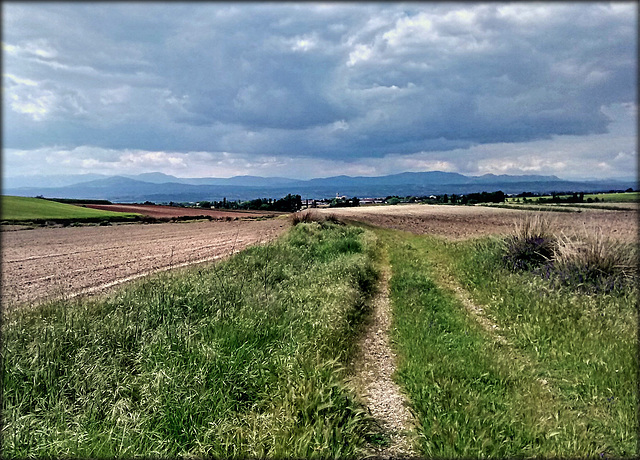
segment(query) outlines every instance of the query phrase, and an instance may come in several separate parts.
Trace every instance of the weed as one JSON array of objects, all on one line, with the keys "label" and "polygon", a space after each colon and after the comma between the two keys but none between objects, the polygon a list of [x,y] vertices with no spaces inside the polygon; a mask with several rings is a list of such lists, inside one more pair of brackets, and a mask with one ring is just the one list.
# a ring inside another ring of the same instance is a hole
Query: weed
[{"label": "weed", "polygon": [[590,233],[585,230],[582,235],[576,235],[570,238],[563,234],[559,239],[554,251],[552,262],[546,266],[542,272],[545,277],[552,278],[559,283],[581,288],[589,292],[608,292],[618,289],[632,281],[636,268],[636,246],[619,242],[605,237],[600,230],[594,233]]},{"label": "weed", "polygon": [[514,224],[514,230],[511,235],[505,239],[505,243],[503,260],[507,266],[515,270],[530,270],[541,266],[549,260],[553,254],[555,247],[556,239],[550,230],[550,221],[541,214],[527,214],[524,218]]},{"label": "weed", "polygon": [[345,225],[335,214],[326,214],[322,215],[316,211],[307,210],[291,214],[290,219],[293,226],[295,226],[300,223],[309,223],[314,222],[321,223],[328,222],[337,225]]}]

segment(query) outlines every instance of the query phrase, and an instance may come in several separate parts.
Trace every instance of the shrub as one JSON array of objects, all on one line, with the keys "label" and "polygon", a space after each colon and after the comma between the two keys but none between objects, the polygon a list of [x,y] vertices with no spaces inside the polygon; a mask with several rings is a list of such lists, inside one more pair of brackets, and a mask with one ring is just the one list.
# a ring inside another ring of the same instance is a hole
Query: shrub
[{"label": "shrub", "polygon": [[581,287],[587,290],[599,292],[607,292],[623,285],[632,279],[636,268],[636,258],[637,252],[634,246],[622,243],[605,237],[601,230],[594,233],[590,233],[586,231],[581,235],[576,235],[571,238],[563,234],[554,250],[552,266],[548,267],[544,273],[547,277],[553,275],[555,279],[563,284],[568,284]]},{"label": "shrub", "polygon": [[553,255],[556,239],[550,229],[551,223],[547,218],[540,214],[528,214],[525,218],[515,223],[514,230],[511,235],[506,238],[505,243],[505,252],[503,259],[507,266],[515,270],[531,270],[541,266],[548,262]]},{"label": "shrub", "polygon": [[330,222],[334,224],[344,224],[333,214],[321,215],[315,211],[304,211],[295,213],[290,216],[290,221],[294,227],[300,223],[306,223],[317,222],[319,223]]},{"label": "shrub", "polygon": [[515,224],[514,232],[504,240],[502,260],[511,270],[525,270],[533,272],[560,285],[566,285],[588,292],[609,292],[630,283],[634,278],[636,267],[637,247],[606,238],[601,231],[590,233],[586,229],[580,234],[576,234],[571,237],[564,235],[557,237],[550,231],[551,223],[540,214],[531,214]]}]

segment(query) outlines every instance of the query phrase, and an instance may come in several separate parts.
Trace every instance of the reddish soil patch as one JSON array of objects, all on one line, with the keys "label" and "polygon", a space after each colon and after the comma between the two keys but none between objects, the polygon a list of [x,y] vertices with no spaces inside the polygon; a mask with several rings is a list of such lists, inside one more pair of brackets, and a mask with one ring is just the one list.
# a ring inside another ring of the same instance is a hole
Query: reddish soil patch
[{"label": "reddish soil patch", "polygon": [[[361,221],[382,227],[407,231],[419,234],[432,234],[456,240],[495,234],[507,234],[513,230],[515,222],[531,211],[475,206],[419,205],[380,206],[349,208],[336,208],[318,211],[324,213],[334,214],[339,217]],[[543,212],[544,216],[549,218],[555,231],[570,234],[586,230],[591,232],[599,230],[606,236],[623,241],[632,242],[638,240],[638,207],[634,209],[616,211],[597,209],[587,209],[582,212]]]},{"label": "reddish soil patch", "polygon": [[90,208],[109,211],[119,212],[136,213],[155,218],[168,218],[205,216],[212,217],[216,219],[258,217],[270,217],[283,213],[255,211],[226,211],[207,209],[175,207],[176,206],[153,205],[116,204],[110,205],[88,204],[83,206]]},{"label": "reddish soil patch", "polygon": [[2,308],[9,308],[16,305],[35,304],[47,298],[68,296],[99,291],[127,280],[137,278],[153,272],[218,259],[248,246],[268,241],[284,232],[291,225],[285,218],[263,220],[211,221],[182,223],[134,224],[56,228],[37,228],[30,230],[6,232],[2,234]]}]

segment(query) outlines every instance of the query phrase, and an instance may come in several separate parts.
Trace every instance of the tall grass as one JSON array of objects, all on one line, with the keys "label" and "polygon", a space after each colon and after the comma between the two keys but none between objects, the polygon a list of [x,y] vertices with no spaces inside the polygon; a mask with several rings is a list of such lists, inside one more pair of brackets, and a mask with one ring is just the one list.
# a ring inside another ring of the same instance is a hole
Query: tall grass
[{"label": "tall grass", "polygon": [[633,282],[633,275],[637,273],[637,245],[617,241],[605,236],[602,230],[589,231],[585,228],[581,231],[569,236],[562,234],[558,236],[552,232],[552,222],[538,214],[530,214],[515,223],[513,233],[504,239],[502,259],[511,270],[527,270],[541,275],[557,284],[563,284],[588,292],[608,292]]},{"label": "tall grass", "polygon": [[[400,358],[397,378],[406,390],[418,422],[417,431],[424,457],[453,458],[487,457],[500,458],[548,457],[563,458],[634,458],[637,454],[637,395],[638,379],[636,291],[632,284],[608,293],[586,294],[566,285],[558,286],[530,271],[512,271],[503,265],[504,245],[500,239],[492,238],[463,242],[447,242],[437,238],[379,231],[379,235],[388,247],[392,265],[391,296],[394,310],[393,337]],[[485,330],[454,294],[459,287],[468,291],[474,302],[497,327],[493,332]],[[507,342],[497,340],[496,334],[503,336]]]},{"label": "tall grass", "polygon": [[636,245],[624,243],[605,237],[601,230],[590,233],[585,231],[582,235],[569,236],[562,234],[554,250],[551,268],[557,278],[564,284],[584,286],[596,291],[611,291],[632,280],[633,276],[637,271],[637,249]]},{"label": "tall grass", "polygon": [[[611,290],[584,289],[574,282],[556,283],[557,278],[544,278],[535,272],[521,271],[513,272],[501,266],[502,248],[499,240],[486,239],[477,243],[459,247],[452,264],[454,274],[498,325],[509,341],[536,363],[538,376],[548,382],[556,407],[550,414],[559,418],[554,455],[566,457],[597,457],[632,458],[637,456],[638,399],[637,394],[639,365],[637,353],[638,300],[637,283],[624,283]],[[583,268],[592,264],[583,259],[578,266]],[[574,255],[567,255],[567,261],[574,261]]]},{"label": "tall grass", "polygon": [[2,457],[243,457],[350,457],[356,455],[370,432],[371,420],[346,382],[342,365],[350,355],[358,325],[377,276],[372,264],[373,240],[361,230],[328,224],[300,224],[276,243],[249,249],[220,264],[156,276],[119,291],[116,295],[96,300],[56,301],[34,311],[14,312],[4,318],[3,347]]}]

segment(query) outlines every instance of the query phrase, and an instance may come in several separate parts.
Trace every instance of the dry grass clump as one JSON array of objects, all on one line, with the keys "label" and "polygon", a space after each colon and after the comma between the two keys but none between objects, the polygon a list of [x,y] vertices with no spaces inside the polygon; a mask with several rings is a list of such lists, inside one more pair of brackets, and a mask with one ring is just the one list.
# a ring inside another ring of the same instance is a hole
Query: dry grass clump
[{"label": "dry grass clump", "polygon": [[594,286],[599,290],[609,291],[631,279],[637,272],[637,248],[633,245],[622,243],[606,237],[601,230],[594,232],[589,232],[585,229],[582,233],[569,237],[563,234],[558,240],[554,249],[553,260],[553,271],[556,277],[566,283],[582,285],[587,284]]},{"label": "dry grass clump", "polygon": [[306,210],[291,214],[290,221],[294,227],[300,223],[307,223],[316,222],[320,223],[329,222],[336,224],[343,224],[343,222],[339,220],[335,214],[322,215],[316,211],[312,210]]},{"label": "dry grass clump", "polygon": [[526,270],[536,272],[547,278],[563,284],[598,292],[608,292],[628,283],[636,275],[637,259],[637,248],[633,245],[622,243],[606,237],[601,230],[591,232],[586,229],[569,237],[563,233],[559,238],[551,231],[552,223],[545,217],[538,214],[531,214],[515,224],[514,232],[505,239],[503,260],[510,269],[517,270]]},{"label": "dry grass clump", "polygon": [[510,268],[517,270],[521,269],[528,270],[536,268],[543,265],[552,257],[557,239],[551,230],[551,222],[547,217],[540,214],[527,214],[524,219],[516,222],[512,234],[507,237],[505,241],[505,254],[502,258]]}]

